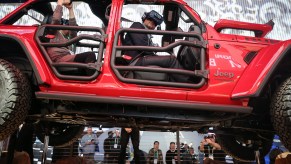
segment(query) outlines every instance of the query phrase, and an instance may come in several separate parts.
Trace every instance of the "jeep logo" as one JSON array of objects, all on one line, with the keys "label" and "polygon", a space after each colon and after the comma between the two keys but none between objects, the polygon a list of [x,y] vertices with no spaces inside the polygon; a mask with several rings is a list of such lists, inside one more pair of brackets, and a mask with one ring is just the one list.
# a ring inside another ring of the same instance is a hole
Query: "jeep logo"
[{"label": "jeep logo", "polygon": [[225,77],[230,78],[230,79],[234,77],[234,73],[228,72],[220,72],[218,69],[214,74],[214,76],[219,77]]}]

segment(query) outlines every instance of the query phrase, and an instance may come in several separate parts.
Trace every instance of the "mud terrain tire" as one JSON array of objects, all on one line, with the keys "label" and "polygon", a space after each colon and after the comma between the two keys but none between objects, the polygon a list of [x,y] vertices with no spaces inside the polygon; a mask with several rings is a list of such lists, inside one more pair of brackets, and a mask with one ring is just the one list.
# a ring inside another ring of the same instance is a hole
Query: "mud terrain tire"
[{"label": "mud terrain tire", "polygon": [[26,117],[29,110],[31,106],[31,88],[27,79],[17,68],[10,63],[0,58],[0,141],[6,138],[16,130]]},{"label": "mud terrain tire", "polygon": [[286,80],[285,80],[275,93],[272,99],[270,113],[273,126],[276,132],[279,136],[281,141],[286,148],[290,150],[291,150],[291,77],[290,77]]},{"label": "mud terrain tire", "polygon": [[[254,147],[252,146],[249,147],[243,146],[236,141],[235,136],[229,135],[218,135],[217,133],[217,140],[221,147],[225,152],[226,153],[236,159],[243,162],[250,162],[255,161],[255,156]],[[262,144],[263,146],[261,150],[260,151],[260,156],[264,157],[270,151],[272,144],[273,140],[272,139],[273,134],[269,137],[266,137],[271,139],[269,141],[265,140],[262,140]]]},{"label": "mud terrain tire", "polygon": [[49,138],[49,146],[62,147],[68,146],[72,144],[74,142],[83,134],[84,126],[82,125],[73,125],[58,123],[51,125],[49,127],[44,124],[40,123],[36,126],[36,135],[41,142],[44,143],[44,140],[46,131],[48,132]]}]

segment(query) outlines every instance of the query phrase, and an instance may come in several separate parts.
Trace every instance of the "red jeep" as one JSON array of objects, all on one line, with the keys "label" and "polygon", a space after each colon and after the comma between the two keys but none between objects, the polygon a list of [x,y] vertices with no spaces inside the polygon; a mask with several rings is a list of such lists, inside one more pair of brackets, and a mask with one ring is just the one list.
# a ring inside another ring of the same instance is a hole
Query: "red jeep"
[{"label": "red jeep", "polygon": [[[274,134],[278,134],[286,147],[291,151],[291,81],[290,77],[291,69],[291,40],[281,41],[264,38],[272,29],[274,23],[258,24],[226,20],[219,20],[213,27],[202,21],[198,13],[182,0],[116,0],[108,1],[82,0],[72,2],[87,5],[86,13],[92,12],[105,25],[100,27],[81,25],[77,26],[49,25],[48,20],[53,13],[53,2],[49,0],[27,0],[12,12],[0,20],[0,77],[1,81],[0,140],[6,139],[23,121],[38,120],[39,130],[44,127],[54,129],[50,139],[50,145],[61,145],[74,139],[83,129],[83,125],[92,124],[106,126],[131,126],[135,125],[144,130],[158,130],[173,131],[180,130],[191,131],[196,130],[201,133],[206,133],[209,127],[214,127],[219,143],[227,153],[240,160],[250,161],[255,159],[253,150],[259,149],[263,155],[269,151]],[[122,12],[126,7],[135,5],[136,11],[143,12],[142,8],[136,4],[159,8],[164,18],[164,25],[158,30],[131,29],[122,24],[131,24],[131,20],[124,18]],[[152,51],[162,55],[175,55],[185,69],[171,69],[154,66],[145,67],[125,64],[125,50],[137,50]],[[47,52],[47,47],[59,47],[73,45],[78,48],[93,51],[97,54],[97,62],[89,64],[75,63],[53,63]],[[129,32],[151,34],[160,41],[160,47],[146,46],[126,46],[122,44],[125,35]],[[50,43],[49,31],[58,29],[77,30],[79,35],[65,43]],[[235,35],[222,33],[223,29],[233,29],[252,31],[254,36]],[[171,74],[189,75],[189,82],[185,83],[173,82],[168,80]],[[26,25],[23,17],[36,23]],[[88,70],[92,74],[85,74]],[[39,135],[44,137],[40,131]]]}]

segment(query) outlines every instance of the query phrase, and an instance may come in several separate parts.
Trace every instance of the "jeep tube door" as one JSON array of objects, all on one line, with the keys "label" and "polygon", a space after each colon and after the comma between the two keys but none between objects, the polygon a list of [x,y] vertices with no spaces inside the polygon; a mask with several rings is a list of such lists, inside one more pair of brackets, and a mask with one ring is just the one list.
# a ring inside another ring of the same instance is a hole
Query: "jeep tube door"
[{"label": "jeep tube door", "polygon": [[[131,28],[125,27],[117,29],[114,39],[112,52],[110,64],[115,74],[120,81],[127,83],[139,84],[143,85],[162,86],[182,88],[201,88],[205,84],[207,75],[207,70],[205,70],[205,51],[206,43],[202,35],[197,32],[189,31],[190,26],[200,24],[196,21],[183,20],[180,24],[182,24],[188,21],[189,25],[183,30],[179,30],[178,25],[180,17],[179,13],[183,10],[189,12],[186,7],[178,3],[170,1],[172,2],[159,4],[154,2],[150,5],[161,7],[159,12],[164,14],[164,18],[168,18],[167,14],[171,13],[175,13],[175,21],[165,19],[166,28],[165,26],[163,30],[152,30]],[[199,54],[200,65],[198,70],[194,70],[165,68],[157,66],[145,66],[125,65],[119,62],[127,54],[123,54],[124,51],[130,50],[134,50],[146,52],[155,52],[159,57],[159,53],[166,55],[176,55],[178,56],[181,51],[178,47],[194,47],[200,49]],[[137,46],[133,45],[129,46],[122,45],[122,40],[127,33],[135,33],[152,35],[154,39],[157,37],[161,38],[161,46],[156,47],[154,46]],[[184,82],[174,82],[163,79],[164,74],[180,74],[187,75],[190,77],[197,77],[196,81]],[[124,72],[133,72],[134,76],[124,76]],[[190,38],[195,38],[195,40],[188,40]],[[132,5],[127,2],[126,6]],[[121,19],[117,22],[121,22],[122,18]],[[182,3],[186,6],[188,4]],[[185,37],[188,39],[182,39]],[[194,19],[191,15],[192,20]],[[200,28],[199,25],[196,27]],[[181,9],[179,5],[181,5]]]}]

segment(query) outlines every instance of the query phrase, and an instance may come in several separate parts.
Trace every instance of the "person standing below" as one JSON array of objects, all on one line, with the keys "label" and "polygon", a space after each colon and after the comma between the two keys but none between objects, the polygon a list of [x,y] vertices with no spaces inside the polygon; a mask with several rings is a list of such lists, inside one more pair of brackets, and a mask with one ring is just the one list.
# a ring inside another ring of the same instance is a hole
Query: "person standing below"
[{"label": "person standing below", "polygon": [[221,149],[221,147],[217,142],[216,144],[215,135],[213,134],[203,138],[205,139],[202,141],[201,142],[199,147],[198,147],[201,152],[204,152],[205,156],[204,163],[218,163],[223,164],[221,163],[226,163],[225,160],[225,156],[226,156],[225,152]]},{"label": "person standing below", "polygon": [[92,160],[94,160],[94,158],[96,146],[98,144],[98,140],[97,135],[93,133],[92,128],[93,127],[88,127],[87,130],[87,134],[84,135],[81,140],[81,144],[82,148],[83,156],[84,157],[87,159]]},{"label": "person standing below", "polygon": [[177,152],[175,142],[171,142],[170,144],[170,148],[169,149],[166,153],[166,164],[176,164],[177,162]]},{"label": "person standing below", "polygon": [[[73,62],[88,63],[92,63],[96,61],[96,55],[92,52],[86,52],[74,55],[73,49],[70,45],[70,47],[48,47],[47,50],[49,56],[53,62]],[[58,0],[57,5],[52,17],[51,24],[58,25],[64,25],[77,26],[75,15],[73,10],[73,6],[71,2],[71,0]],[[49,41],[52,43],[63,43],[77,36],[77,31],[73,30],[54,30],[53,33],[54,34],[54,38]],[[63,6],[65,6],[69,11],[69,20],[65,19],[62,18],[63,14]]]},{"label": "person standing below", "polygon": [[112,140],[111,145],[111,152],[110,156],[112,163],[117,163],[120,150],[121,150],[121,146],[120,141],[121,141],[120,132],[117,128],[114,133],[115,135]]},{"label": "person standing below", "polygon": [[199,163],[198,160],[198,156],[195,154],[194,149],[195,148],[190,147],[188,150],[188,151],[183,154],[183,159],[182,164],[194,164]]},{"label": "person standing below", "polygon": [[17,139],[15,149],[16,150],[15,153],[21,152],[20,153],[20,154],[25,152],[29,155],[30,163],[33,164],[33,157],[34,159],[33,152],[33,144],[36,138],[35,137],[33,134],[34,134],[34,130],[35,128],[33,124],[34,123],[31,123],[27,122],[23,124],[17,136]]},{"label": "person standing below", "polygon": [[131,141],[133,145],[134,151],[134,158],[135,164],[140,164],[140,156],[139,143],[139,139],[140,135],[139,130],[137,127],[132,127],[134,128],[122,128],[121,133],[121,138],[120,145],[121,143],[121,148],[118,160],[118,164],[125,164],[126,149],[129,141],[129,136],[131,139]]},{"label": "person standing below", "polygon": [[157,141],[154,142],[154,147],[151,149],[150,150],[148,154],[148,164],[163,164],[163,156],[162,152],[159,148],[159,142]]},{"label": "person standing below", "polygon": [[[155,53],[151,51],[146,51],[134,50],[132,51],[125,51],[124,54],[129,59],[128,63],[132,63],[132,62],[136,61],[135,66],[150,66],[155,65],[164,68],[185,69],[183,67],[176,58],[175,56],[171,55],[159,56],[155,54]],[[141,29],[146,29],[153,30],[159,25],[163,22],[163,18],[159,13],[154,10],[149,11],[151,12],[146,12],[142,17],[142,19],[143,23],[138,22],[134,22],[130,27],[130,28]],[[149,34],[148,34],[128,32],[125,36],[125,38],[123,42],[123,45],[130,46],[156,46],[151,39],[153,37]],[[170,76],[170,81],[183,82],[187,82],[189,77],[184,75],[173,74],[171,75]]]},{"label": "person standing below", "polygon": [[106,164],[111,163],[111,158],[110,156],[112,152],[111,151],[111,145],[113,141],[113,133],[114,132],[110,131],[108,133],[108,139],[107,137],[104,141],[103,147],[104,151],[104,163]]}]

